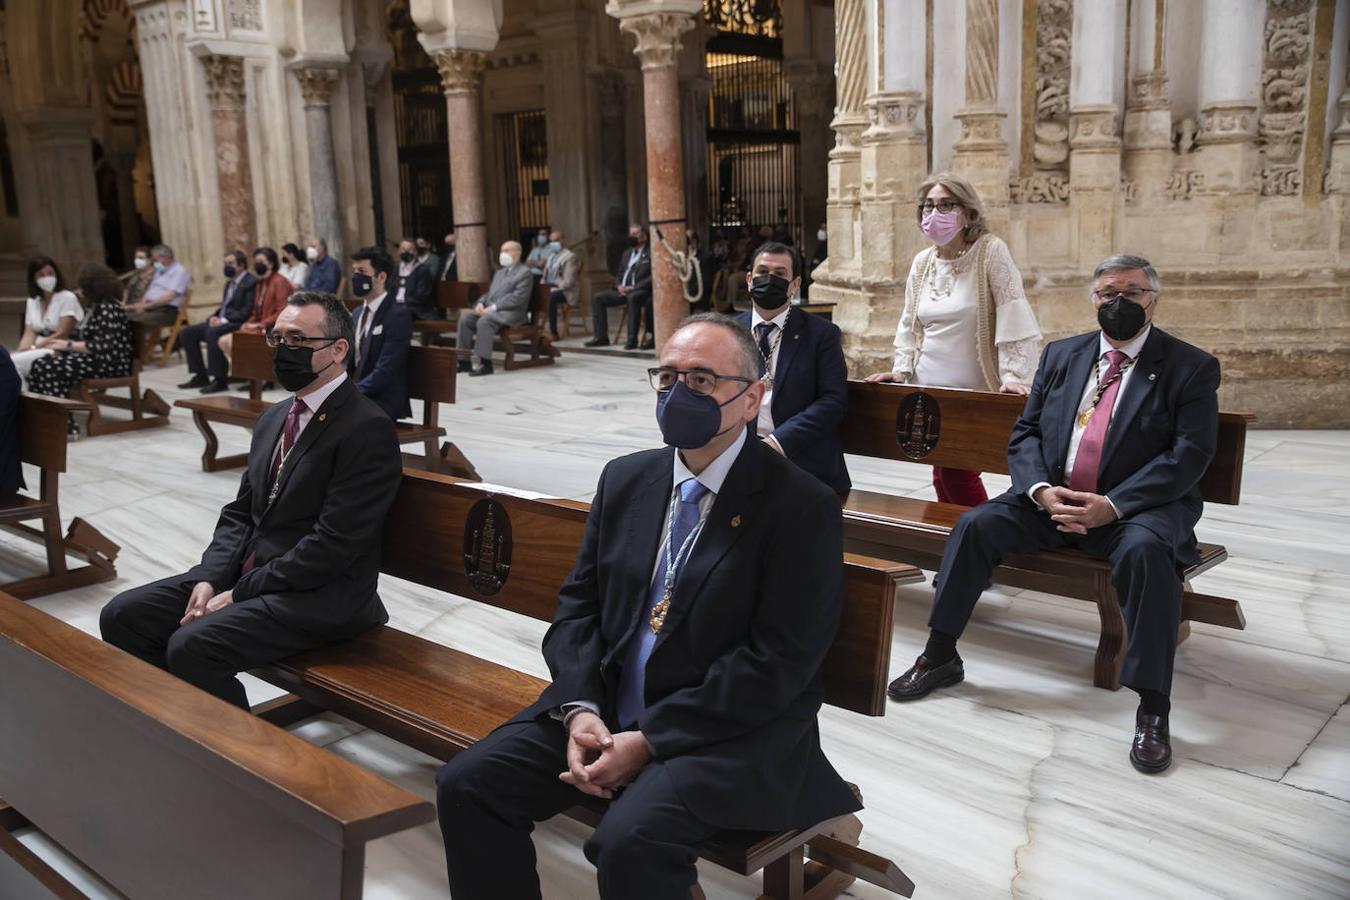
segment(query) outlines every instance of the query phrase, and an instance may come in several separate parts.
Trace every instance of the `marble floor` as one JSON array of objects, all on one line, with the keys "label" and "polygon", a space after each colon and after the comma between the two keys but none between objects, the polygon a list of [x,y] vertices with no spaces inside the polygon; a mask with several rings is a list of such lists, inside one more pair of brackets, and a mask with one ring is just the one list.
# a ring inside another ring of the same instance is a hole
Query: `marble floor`
[{"label": "marble floor", "polygon": [[[1210,507],[1199,529],[1201,539],[1226,543],[1231,561],[1197,581],[1201,591],[1239,598],[1249,621],[1245,632],[1199,625],[1178,652],[1173,717],[1175,764],[1163,777],[1141,777],[1126,762],[1135,695],[1095,690],[1090,681],[1096,631],[1093,607],[1028,591],[1000,590],[987,594],[963,643],[968,680],[957,688],[875,719],[827,708],[820,717],[824,743],[836,767],[865,792],[863,845],[898,862],[926,898],[1084,897],[1350,898],[1350,431],[1264,431],[1249,435],[1242,505]],[[643,358],[572,353],[555,366],[465,380],[441,419],[486,481],[587,500],[605,460],[659,443]],[[175,410],[170,428],[76,442],[62,486],[65,517],[83,516],[122,546],[117,582],[40,598],[33,605],[95,633],[98,609],[119,589],[166,575],[194,563],[212,531],[217,509],[235,492],[238,474],[200,472],[201,441],[187,417]],[[386,578],[381,589],[395,626],[541,676],[540,623]],[[438,832],[432,825],[374,842],[368,851],[368,898],[435,898],[447,895]],[[324,716],[296,726],[296,733],[431,799],[436,761],[337,717]],[[535,832],[547,898],[593,898],[593,872],[579,852],[585,828],[560,818]],[[921,648],[931,588],[904,586],[897,600],[893,669],[901,669]],[[926,470],[918,466],[850,459],[857,486],[931,497]],[[709,898],[755,897],[752,882],[706,866],[700,874]],[[35,572],[30,545],[0,537],[0,579]],[[184,370],[180,365],[149,371],[144,381],[172,401]],[[62,854],[31,830],[22,839],[55,860]],[[246,447],[245,431],[224,429],[223,451]],[[84,874],[75,875],[95,896],[116,896]],[[851,895],[878,899],[884,892],[859,884]],[[249,681],[255,702],[276,691]]]}]

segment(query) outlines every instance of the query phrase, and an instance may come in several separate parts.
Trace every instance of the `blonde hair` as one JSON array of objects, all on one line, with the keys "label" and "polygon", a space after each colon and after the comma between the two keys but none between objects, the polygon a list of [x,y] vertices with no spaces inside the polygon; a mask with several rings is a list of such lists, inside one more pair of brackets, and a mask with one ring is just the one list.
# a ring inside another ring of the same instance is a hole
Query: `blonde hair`
[{"label": "blonde hair", "polygon": [[918,188],[916,202],[916,219],[921,225],[923,214],[921,208],[931,190],[938,186],[942,187],[966,209],[970,222],[963,228],[963,236],[969,242],[973,242],[987,231],[982,203],[977,192],[968,180],[951,172],[940,172],[929,175]]}]

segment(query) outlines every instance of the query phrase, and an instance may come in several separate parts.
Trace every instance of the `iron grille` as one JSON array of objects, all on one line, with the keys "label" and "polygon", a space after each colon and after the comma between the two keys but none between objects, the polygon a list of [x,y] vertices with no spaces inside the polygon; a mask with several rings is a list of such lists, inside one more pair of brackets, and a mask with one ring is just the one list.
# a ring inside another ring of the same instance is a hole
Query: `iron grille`
[{"label": "iron grille", "polygon": [[549,204],[549,179],[546,117],[544,109],[496,115],[495,119],[497,144],[500,149],[506,193],[507,230],[526,246],[531,246],[529,235],[539,229],[548,227],[551,220]]}]

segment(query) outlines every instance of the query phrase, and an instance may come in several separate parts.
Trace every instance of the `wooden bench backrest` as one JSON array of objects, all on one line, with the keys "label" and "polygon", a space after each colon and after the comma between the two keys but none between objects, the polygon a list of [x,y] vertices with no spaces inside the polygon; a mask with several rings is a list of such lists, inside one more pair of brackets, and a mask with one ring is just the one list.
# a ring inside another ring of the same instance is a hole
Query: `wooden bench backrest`
[{"label": "wooden bench backrest", "polygon": [[349,897],[360,895],[365,841],[433,820],[432,804],[341,758],[227,704],[5,593],[0,596],[0,795],[31,822],[127,896],[140,898]]},{"label": "wooden bench backrest", "polygon": [[455,402],[457,366],[457,355],[453,347],[411,346],[407,358],[407,386],[410,399],[422,400],[430,404]]},{"label": "wooden bench backrest", "polygon": [[437,281],[435,287],[435,300],[438,306],[447,310],[457,310],[471,308],[476,302],[480,293],[480,285],[475,282],[453,281]]},{"label": "wooden bench backrest", "polygon": [[66,471],[68,440],[67,433],[68,411],[58,402],[41,396],[26,393],[21,395],[17,410],[16,423],[21,461],[50,472],[61,473]]},{"label": "wooden bench backrest", "polygon": [[[1015,423],[1025,404],[1024,397],[975,391],[849,381],[848,413],[840,431],[844,452],[865,456],[1003,474],[1008,474],[1007,447]],[[1215,456],[1200,485],[1204,501],[1233,505],[1239,503],[1246,431],[1252,415],[1220,412],[1219,433]]]},{"label": "wooden bench backrest", "polygon": [[[553,620],[558,591],[574,565],[589,507],[583,502],[555,499],[532,499],[499,492],[493,486],[405,468],[401,486],[385,525],[382,571],[390,575],[545,621]],[[891,642],[894,586],[893,574],[908,568],[846,555],[846,604],[838,633],[824,665],[826,700],[833,705],[868,715],[883,715]],[[485,532],[491,532],[492,541],[484,541]]]},{"label": "wooden bench backrest", "polygon": [[230,367],[230,373],[232,377],[262,382],[274,380],[271,349],[267,346],[265,334],[235,331],[232,341],[232,357]]}]

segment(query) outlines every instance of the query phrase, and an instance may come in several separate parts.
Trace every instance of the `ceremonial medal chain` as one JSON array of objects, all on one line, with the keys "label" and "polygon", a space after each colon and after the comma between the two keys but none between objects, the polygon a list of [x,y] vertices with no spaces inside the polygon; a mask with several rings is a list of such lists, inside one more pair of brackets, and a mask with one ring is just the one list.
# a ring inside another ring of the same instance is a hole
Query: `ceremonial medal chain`
[{"label": "ceremonial medal chain", "polygon": [[677,553],[673,551],[673,533],[679,498],[678,485],[671,501],[665,540],[667,554],[662,599],[652,608],[649,624],[653,634],[659,634],[668,614],[677,572],[689,554],[694,542],[701,531],[705,521],[702,517],[685,539]]},{"label": "ceremonial medal chain", "polygon": [[[764,373],[760,379],[767,390],[772,390],[773,384],[773,374],[771,370],[771,362],[769,357],[765,356],[757,338],[755,343],[764,367]],[[770,357],[771,357],[775,348],[781,348],[782,337],[785,329],[775,326],[770,336]]]},{"label": "ceremonial medal chain", "polygon": [[1127,357],[1114,374],[1104,381],[1099,378],[1090,406],[1081,412],[1078,418],[1078,425],[1085,428],[1090,421],[1103,395],[1115,382],[1119,381],[1134,363],[1136,359]]},{"label": "ceremonial medal chain", "polygon": [[[268,498],[268,507],[274,502],[279,493],[280,483],[286,462],[293,451],[296,443],[298,443],[298,434],[297,439],[292,445],[292,447],[284,451],[281,455],[277,468],[276,476],[271,487]],[[284,435],[282,441],[284,444]]]}]

